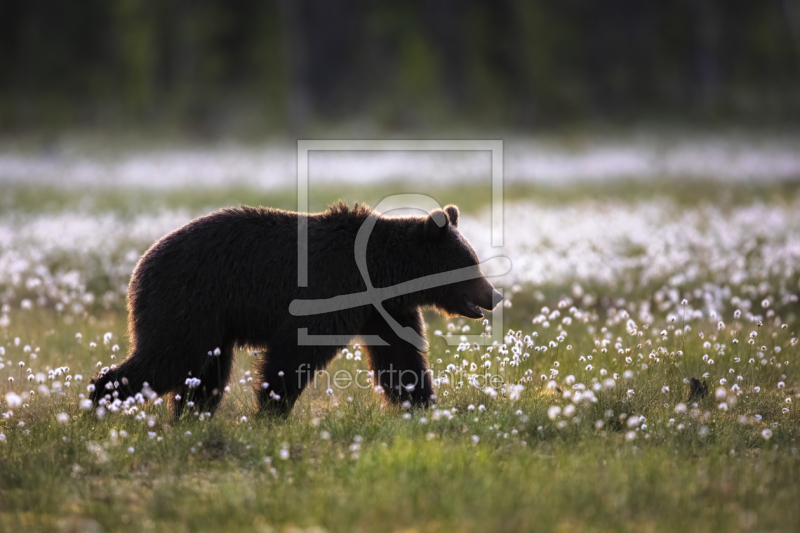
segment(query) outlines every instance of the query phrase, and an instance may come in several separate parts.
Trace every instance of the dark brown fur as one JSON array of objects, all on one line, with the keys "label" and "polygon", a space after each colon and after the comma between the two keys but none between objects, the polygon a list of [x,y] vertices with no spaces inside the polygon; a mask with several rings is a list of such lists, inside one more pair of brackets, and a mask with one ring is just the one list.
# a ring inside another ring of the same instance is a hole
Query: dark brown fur
[{"label": "dark brown fur", "polygon": [[[275,209],[244,207],[219,211],[195,220],[158,241],[141,258],[132,276],[128,294],[130,350],[126,360],[106,373],[95,376],[92,398],[95,402],[116,391],[121,400],[140,391],[146,381],[158,395],[170,394],[177,415],[189,396],[185,381],[189,376],[201,379],[201,385],[191,392],[192,399],[204,410],[214,411],[230,378],[235,346],[245,346],[262,350],[254,383],[260,410],[288,413],[315,371],[323,369],[343,346],[298,346],[298,328],[307,328],[311,335],[380,335],[390,346],[367,346],[369,363],[390,401],[427,404],[433,393],[424,353],[398,337],[372,305],[312,316],[294,316],[287,310],[294,299],[319,299],[366,290],[354,259],[354,243],[357,232],[370,213],[369,207],[338,204],[323,213],[308,215],[308,287],[297,287],[297,247],[298,216],[307,216]],[[428,275],[477,264],[475,252],[457,230],[458,209],[448,205],[446,225],[441,229],[428,217],[380,217],[368,241],[367,262],[373,286],[380,288]],[[402,325],[412,328],[425,337],[420,307],[433,306],[448,314],[471,314],[464,306],[465,296],[480,307],[493,308],[499,297],[485,277],[470,281],[414,293],[384,301],[385,308]],[[407,376],[423,376],[413,391],[404,389],[411,378],[398,377],[403,370]],[[208,352],[220,347],[220,356],[208,356]]]}]

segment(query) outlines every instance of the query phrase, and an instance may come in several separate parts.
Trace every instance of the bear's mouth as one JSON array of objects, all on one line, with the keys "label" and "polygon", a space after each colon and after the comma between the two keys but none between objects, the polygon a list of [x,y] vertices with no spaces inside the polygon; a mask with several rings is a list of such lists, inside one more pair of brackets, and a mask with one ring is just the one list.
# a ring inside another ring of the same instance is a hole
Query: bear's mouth
[{"label": "bear's mouth", "polygon": [[462,296],[464,308],[461,313],[462,315],[466,317],[475,319],[479,319],[484,317],[483,313],[479,306],[474,303],[465,292]]}]

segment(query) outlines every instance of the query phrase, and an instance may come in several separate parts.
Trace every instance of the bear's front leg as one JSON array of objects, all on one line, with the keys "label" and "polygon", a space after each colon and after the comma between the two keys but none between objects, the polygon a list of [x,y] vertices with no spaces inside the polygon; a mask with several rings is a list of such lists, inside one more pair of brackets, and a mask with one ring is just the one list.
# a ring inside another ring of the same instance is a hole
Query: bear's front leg
[{"label": "bear's front leg", "polygon": [[281,342],[271,343],[265,353],[261,353],[261,358],[254,386],[257,399],[257,408],[259,412],[267,415],[288,416],[297,400],[309,382],[313,380],[315,371],[325,367],[335,356],[336,348],[329,346],[297,346],[296,332],[293,339],[292,335],[280,336]]},{"label": "bear's front leg", "polygon": [[[417,406],[428,406],[434,396],[430,375],[425,355],[413,345],[399,337],[379,313],[376,311],[368,318],[361,335],[379,335],[388,345],[375,345],[367,346],[369,362],[376,383],[381,386],[387,398],[394,403],[398,404],[408,401]],[[390,311],[391,316],[397,320],[401,327],[412,327],[420,337],[425,338],[424,325],[420,309],[415,308],[410,310]]]}]

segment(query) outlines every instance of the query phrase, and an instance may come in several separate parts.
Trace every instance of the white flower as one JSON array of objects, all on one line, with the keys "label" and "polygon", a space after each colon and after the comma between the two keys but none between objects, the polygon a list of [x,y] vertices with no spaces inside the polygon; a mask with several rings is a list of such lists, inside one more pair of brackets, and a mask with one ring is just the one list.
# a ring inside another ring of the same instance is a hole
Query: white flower
[{"label": "white flower", "polygon": [[56,419],[58,423],[62,424],[66,424],[68,422],[69,418],[68,414],[64,412],[63,412],[56,414]]},{"label": "white flower", "polygon": [[16,408],[22,405],[22,399],[19,395],[12,391],[5,394],[5,400],[9,408]]},{"label": "white flower", "polygon": [[767,428],[762,431],[762,436],[765,440],[769,440],[772,436],[773,435],[772,430],[771,430]]},{"label": "white flower", "polygon": [[520,384],[516,385],[510,385],[508,393],[508,397],[510,401],[514,401],[518,400],[521,394],[524,389],[524,386]]}]

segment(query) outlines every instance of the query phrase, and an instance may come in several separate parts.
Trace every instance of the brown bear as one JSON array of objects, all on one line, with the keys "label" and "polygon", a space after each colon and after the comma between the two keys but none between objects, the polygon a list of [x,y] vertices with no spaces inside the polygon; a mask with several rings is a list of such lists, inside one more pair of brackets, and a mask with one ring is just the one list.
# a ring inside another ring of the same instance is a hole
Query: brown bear
[{"label": "brown bear", "polygon": [[[374,378],[391,401],[425,405],[434,397],[423,346],[411,338],[424,339],[423,307],[432,307],[446,314],[482,319],[481,308],[492,309],[502,297],[480,272],[476,253],[457,229],[459,210],[452,205],[424,216],[380,216],[363,205],[350,208],[341,202],[322,213],[306,215],[276,209],[244,207],[225,209],[194,220],[159,240],[141,258],[133,272],[128,291],[130,350],[124,362],[95,376],[90,387],[92,401],[124,399],[139,392],[146,382],[156,395],[169,394],[177,416],[189,398],[205,412],[217,408],[231,373],[235,346],[260,350],[255,386],[259,410],[287,414],[316,370],[322,370],[354,337],[378,339],[365,348]],[[319,313],[292,312],[293,302],[334,300],[343,295],[363,294],[368,288],[354,252],[360,228],[368,221],[372,225],[365,253],[369,282],[377,290],[395,291],[383,296],[381,310],[372,301],[361,301],[334,309],[320,307]],[[307,286],[298,286],[298,220],[307,222]],[[478,273],[469,279],[442,273],[471,269]],[[302,335],[330,338],[333,342],[305,342]]]}]

